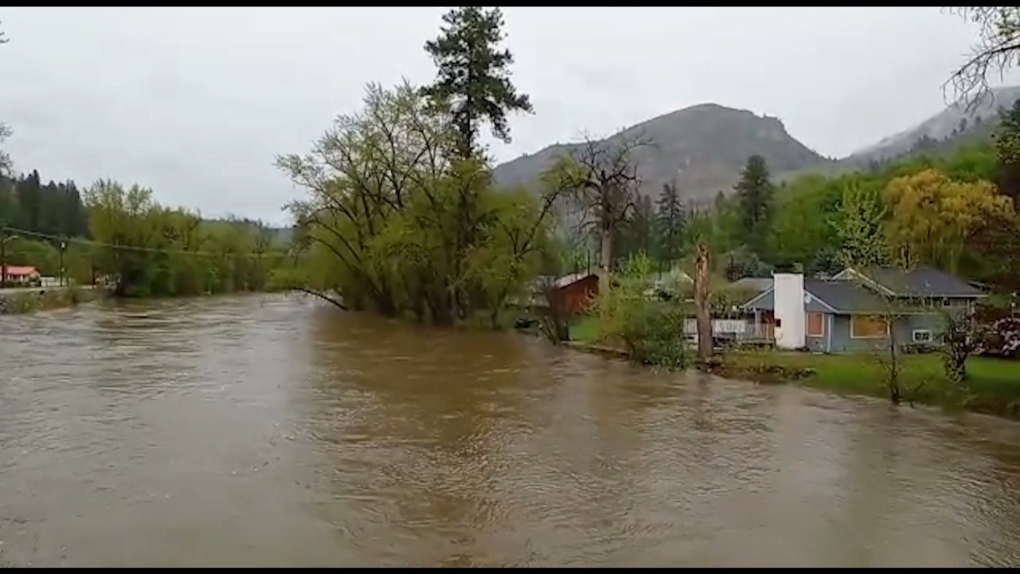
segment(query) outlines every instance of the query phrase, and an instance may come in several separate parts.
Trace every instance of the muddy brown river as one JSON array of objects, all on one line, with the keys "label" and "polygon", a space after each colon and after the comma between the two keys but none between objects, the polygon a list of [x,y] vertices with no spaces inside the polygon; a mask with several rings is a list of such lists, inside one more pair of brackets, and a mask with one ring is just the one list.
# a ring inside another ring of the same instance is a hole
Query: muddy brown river
[{"label": "muddy brown river", "polygon": [[249,296],[93,307],[0,318],[0,566],[1020,566],[1020,425],[1000,420],[889,406],[881,401],[845,398],[789,387],[765,387],[695,375],[659,374],[602,358],[555,348],[513,333],[444,332],[342,312],[293,296]]}]

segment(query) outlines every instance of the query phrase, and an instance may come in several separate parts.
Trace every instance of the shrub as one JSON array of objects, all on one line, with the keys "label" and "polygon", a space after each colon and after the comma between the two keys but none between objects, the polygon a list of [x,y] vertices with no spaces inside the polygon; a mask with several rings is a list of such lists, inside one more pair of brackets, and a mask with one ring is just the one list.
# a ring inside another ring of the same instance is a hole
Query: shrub
[{"label": "shrub", "polygon": [[977,354],[1017,359],[1020,355],[1020,317],[1009,316],[996,320],[983,330],[981,342],[976,351]]},{"label": "shrub", "polygon": [[651,263],[645,256],[639,256],[631,259],[608,292],[600,293],[594,309],[599,315],[599,327],[601,336],[608,340],[614,340],[622,344],[633,360],[643,363],[678,368],[686,366],[684,327],[686,315],[682,304],[657,300],[646,295],[651,274]]}]

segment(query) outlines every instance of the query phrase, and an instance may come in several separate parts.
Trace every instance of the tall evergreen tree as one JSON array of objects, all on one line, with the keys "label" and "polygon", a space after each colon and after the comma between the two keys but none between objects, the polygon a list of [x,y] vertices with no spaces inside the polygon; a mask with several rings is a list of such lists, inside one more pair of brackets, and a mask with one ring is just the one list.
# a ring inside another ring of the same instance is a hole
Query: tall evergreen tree
[{"label": "tall evergreen tree", "polygon": [[650,197],[642,195],[635,199],[634,207],[624,224],[617,228],[617,242],[620,247],[618,260],[623,259],[639,254],[650,255],[654,247],[653,243],[654,223],[654,211]]},{"label": "tall evergreen tree", "polygon": [[42,212],[42,197],[43,193],[41,181],[37,170],[33,170],[31,173],[18,182],[16,189],[20,215],[19,226],[30,231],[41,231],[40,223]]},{"label": "tall evergreen tree", "polygon": [[675,183],[668,183],[663,185],[662,192],[658,200],[656,208],[655,233],[657,237],[659,259],[670,265],[679,258],[686,225],[686,214],[678,193]]},{"label": "tall evergreen tree", "polygon": [[741,173],[740,178],[735,187],[739,216],[739,221],[744,241],[751,250],[760,255],[764,252],[774,188],[769,179],[769,172],[764,158],[759,155],[751,155]]},{"label": "tall evergreen tree", "polygon": [[501,10],[497,8],[487,10],[476,6],[456,7],[443,16],[444,25],[438,38],[425,44],[425,50],[431,55],[438,70],[438,76],[434,84],[425,88],[423,92],[438,104],[448,108],[461,139],[461,154],[466,158],[479,151],[477,141],[481,123],[486,120],[491,126],[492,134],[504,142],[510,142],[507,114],[516,111],[531,113],[533,109],[529,97],[518,93],[510,78],[510,67],[513,63],[513,55],[507,50],[498,48],[504,37],[502,29],[504,22]]}]

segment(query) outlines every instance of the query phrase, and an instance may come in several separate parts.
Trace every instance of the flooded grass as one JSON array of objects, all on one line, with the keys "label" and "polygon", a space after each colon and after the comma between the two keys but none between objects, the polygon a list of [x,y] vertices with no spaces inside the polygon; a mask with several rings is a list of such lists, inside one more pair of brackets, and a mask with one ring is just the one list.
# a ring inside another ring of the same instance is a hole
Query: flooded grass
[{"label": "flooded grass", "polygon": [[570,327],[570,339],[577,342],[590,344],[598,342],[600,338],[600,332],[598,318],[593,316],[582,316],[575,321]]},{"label": "flooded grass", "polygon": [[12,315],[72,306],[93,300],[97,295],[93,290],[72,286],[60,289],[47,289],[15,291],[0,294],[0,315]]},{"label": "flooded grass", "polygon": [[[764,349],[730,350],[723,354],[721,364],[713,370],[722,376],[773,384],[794,383],[839,394],[887,397],[886,370],[877,356],[869,354],[825,354],[802,352],[790,352]],[[962,409],[1020,419],[1020,362],[986,357],[971,357],[967,362],[968,380],[963,390],[946,378],[940,354],[916,354],[900,356],[900,387],[905,401],[940,406],[951,409]],[[606,345],[601,336],[597,316],[582,316],[571,325],[570,336],[574,348],[605,355],[619,356],[623,351]]]},{"label": "flooded grass", "polygon": [[[1020,416],[1020,362],[984,357],[970,357],[967,362],[968,381],[963,392],[945,376],[940,356],[933,354],[905,355],[901,357],[900,384],[906,399],[922,403],[950,407],[963,407],[969,410],[1012,417]],[[806,386],[844,394],[855,394],[882,397],[888,396],[885,366],[872,355],[854,354],[842,355],[768,350],[742,351],[725,352],[723,359],[723,375],[757,380],[768,374],[777,375],[781,378],[797,378]],[[798,377],[784,377],[795,372]]]}]

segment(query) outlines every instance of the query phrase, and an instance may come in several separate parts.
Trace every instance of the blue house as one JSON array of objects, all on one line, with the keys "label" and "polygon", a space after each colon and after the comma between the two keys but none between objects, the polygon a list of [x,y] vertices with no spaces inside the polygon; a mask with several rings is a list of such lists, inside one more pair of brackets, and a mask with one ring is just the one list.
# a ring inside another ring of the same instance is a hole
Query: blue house
[{"label": "blue house", "polygon": [[849,268],[830,279],[806,279],[800,274],[774,274],[772,287],[742,305],[744,311],[753,316],[755,332],[773,331],[776,346],[783,348],[804,348],[820,352],[850,352],[871,350],[880,345],[886,345],[891,335],[902,345],[935,343],[944,325],[944,313],[969,311],[984,294],[964,281],[936,269],[923,267],[909,270],[893,268],[878,268],[866,272]]}]

